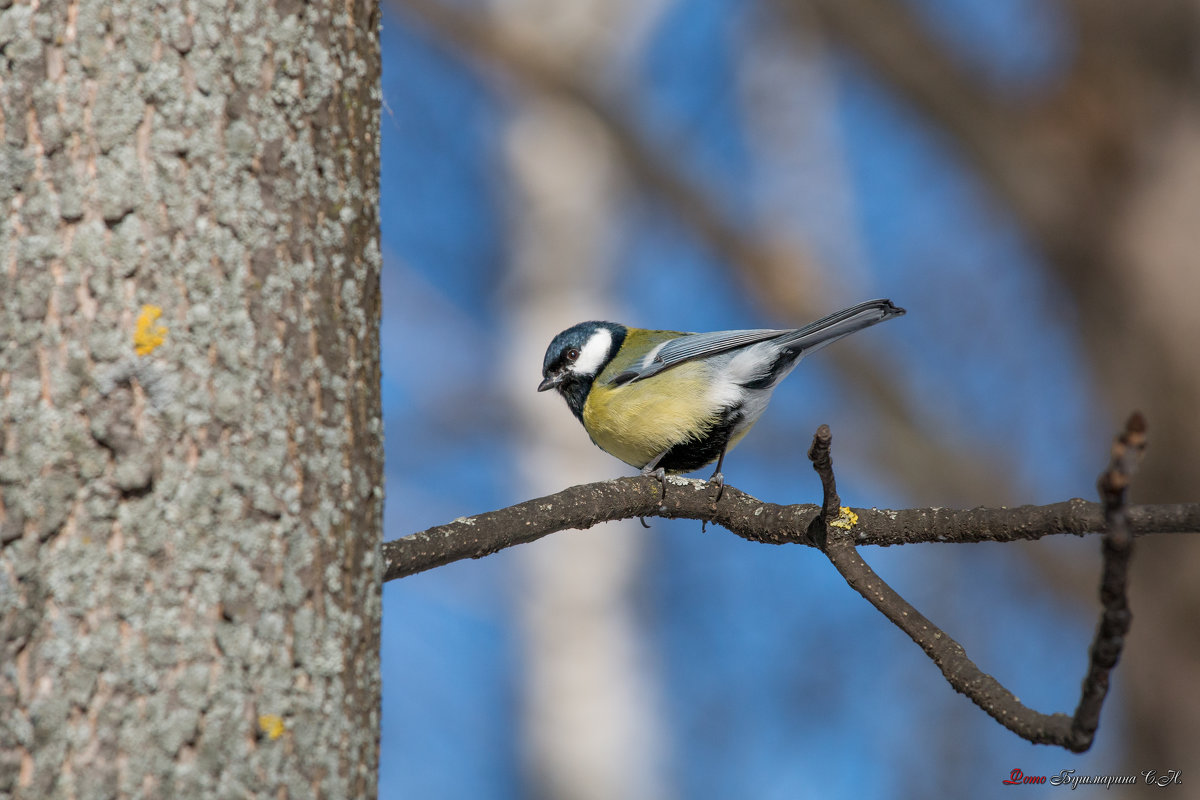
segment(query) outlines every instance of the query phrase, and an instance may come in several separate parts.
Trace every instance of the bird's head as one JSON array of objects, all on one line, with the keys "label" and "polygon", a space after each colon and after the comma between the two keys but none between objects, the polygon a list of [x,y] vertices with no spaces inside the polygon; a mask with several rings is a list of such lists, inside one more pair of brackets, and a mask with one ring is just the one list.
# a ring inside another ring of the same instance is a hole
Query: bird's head
[{"label": "bird's head", "polygon": [[552,340],[545,354],[542,373],[543,379],[537,388],[539,392],[556,388],[565,398],[577,416],[581,414],[584,401],[594,379],[616,354],[625,340],[626,327],[610,322],[590,321],[577,324],[560,333]]}]

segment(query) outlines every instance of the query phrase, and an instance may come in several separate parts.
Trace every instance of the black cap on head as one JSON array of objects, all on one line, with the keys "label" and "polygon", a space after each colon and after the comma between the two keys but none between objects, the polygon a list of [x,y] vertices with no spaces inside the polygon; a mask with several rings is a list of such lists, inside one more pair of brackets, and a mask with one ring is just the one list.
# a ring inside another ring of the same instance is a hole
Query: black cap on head
[{"label": "black cap on head", "polygon": [[582,408],[595,377],[620,349],[626,334],[625,327],[615,323],[598,321],[589,321],[574,325],[560,333],[554,338],[547,349],[543,364],[543,379],[538,388],[538,392],[556,388],[566,399],[573,412],[582,420]]}]

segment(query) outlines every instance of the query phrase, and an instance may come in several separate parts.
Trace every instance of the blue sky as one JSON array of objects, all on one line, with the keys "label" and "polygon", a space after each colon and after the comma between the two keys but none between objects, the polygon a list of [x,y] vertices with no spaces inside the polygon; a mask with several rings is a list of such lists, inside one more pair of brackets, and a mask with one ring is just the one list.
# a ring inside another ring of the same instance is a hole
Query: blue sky
[{"label": "blue sky", "polygon": [[[1098,745],[1084,757],[1026,744],[952,691],[920,651],[843,583],[820,554],[806,548],[751,545],[718,529],[700,536],[697,523],[656,520],[646,536],[646,563],[636,602],[663,694],[669,784],[680,798],[729,798],[998,796],[1011,768],[1048,775],[1067,769],[1103,774],[1119,768],[1118,704],[1107,706]],[[1068,298],[1045,277],[1036,255],[954,151],[850,57],[833,53],[829,66],[838,92],[832,119],[844,148],[866,287],[907,307],[910,315],[864,335],[863,344],[890,362],[925,411],[1011,465],[1021,504],[1090,496],[1115,422],[1091,397]],[[502,101],[453,53],[390,8],[384,22],[383,188],[385,413],[388,462],[386,538],[526,499],[505,468],[522,444],[507,433],[498,389],[497,285],[508,262],[498,132],[506,120]],[[514,617],[513,552],[388,583],[385,593],[382,797],[515,798],[524,796],[517,723],[521,645]],[[1033,570],[1012,546],[967,545],[867,551],[866,559],[905,596],[961,641],[979,664],[1040,711],[1073,711],[1096,615],[1049,588],[1053,570]],[[678,168],[715,193],[735,221],[752,216],[754,163],[740,126],[735,71],[747,29],[743,5],[727,0],[691,0],[666,13],[633,71],[628,106],[640,131],[681,161]],[[614,289],[632,324],[687,330],[776,325],[690,230],[651,197],[641,197],[621,228]],[[1035,91],[1070,55],[1069,33],[1050,8],[1033,0],[912,1],[946,45],[1007,92]],[[785,382],[764,419],[726,464],[733,485],[776,502],[811,502],[819,490],[801,454],[818,422],[831,422],[835,433],[853,428],[855,400],[831,379],[821,359],[837,358],[831,347]],[[897,484],[859,460],[837,460],[841,496],[853,505],[910,506]],[[1040,543],[1044,561],[1094,571],[1098,541]],[[927,743],[921,733],[948,728],[958,733]],[[531,388],[541,364],[529,364]]]}]

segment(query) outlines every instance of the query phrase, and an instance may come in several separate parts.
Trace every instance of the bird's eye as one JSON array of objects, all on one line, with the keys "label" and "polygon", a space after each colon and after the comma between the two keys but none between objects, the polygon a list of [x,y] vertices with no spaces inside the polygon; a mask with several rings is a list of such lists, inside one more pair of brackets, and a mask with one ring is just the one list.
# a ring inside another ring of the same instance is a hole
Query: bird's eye
[{"label": "bird's eye", "polygon": [[576,361],[580,355],[580,349],[572,347],[567,350],[565,355],[568,360],[572,362]]}]

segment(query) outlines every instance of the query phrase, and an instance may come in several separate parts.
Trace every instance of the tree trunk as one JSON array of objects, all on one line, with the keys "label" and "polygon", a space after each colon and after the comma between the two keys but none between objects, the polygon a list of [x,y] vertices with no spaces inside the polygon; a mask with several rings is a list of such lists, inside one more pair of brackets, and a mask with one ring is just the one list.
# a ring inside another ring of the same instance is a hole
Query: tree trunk
[{"label": "tree trunk", "polygon": [[0,718],[0,795],[8,797],[371,797],[375,793],[378,746],[382,438],[378,354],[378,9],[372,2],[199,4],[46,0],[0,10],[0,130],[4,139],[0,170]]}]

